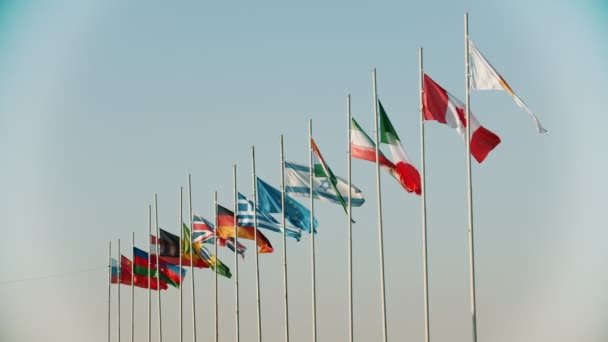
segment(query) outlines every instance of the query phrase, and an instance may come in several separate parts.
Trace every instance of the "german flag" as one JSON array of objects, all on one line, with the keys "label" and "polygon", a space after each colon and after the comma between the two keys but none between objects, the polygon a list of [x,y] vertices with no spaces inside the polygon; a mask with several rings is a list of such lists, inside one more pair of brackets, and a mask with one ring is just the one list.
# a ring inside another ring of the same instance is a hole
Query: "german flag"
[{"label": "german flag", "polygon": [[[218,224],[217,235],[222,239],[234,238],[235,234],[234,230],[235,225],[234,220],[234,212],[220,205],[217,206]],[[273,253],[273,248],[269,240],[258,230],[257,233],[257,244],[259,248],[259,253]],[[256,230],[252,227],[243,227],[239,226],[237,229],[237,235],[239,239],[246,239],[255,241]]]}]

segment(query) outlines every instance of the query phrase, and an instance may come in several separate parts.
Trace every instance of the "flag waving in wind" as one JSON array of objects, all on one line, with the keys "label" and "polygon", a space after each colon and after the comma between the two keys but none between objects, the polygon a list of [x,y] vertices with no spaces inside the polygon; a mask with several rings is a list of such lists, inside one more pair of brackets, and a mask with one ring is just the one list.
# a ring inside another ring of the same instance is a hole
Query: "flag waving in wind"
[{"label": "flag waving in wind", "polygon": [[[238,225],[245,227],[254,227],[254,212],[253,208],[254,206],[253,202],[240,193],[238,193],[238,202],[237,209],[238,207],[237,217]],[[282,225],[269,213],[262,211],[258,208],[256,215],[257,223],[257,228],[267,229],[275,232],[282,233]],[[300,229],[288,226],[286,226],[286,236],[291,237],[299,241],[301,237],[301,233]]]},{"label": "flag waving in wind", "polygon": [[348,214],[348,210],[345,202],[341,194],[338,190],[337,185],[337,179],[323,158],[313,138],[311,138],[311,144],[313,152],[314,152],[313,156],[313,178],[324,178],[323,181],[327,181],[331,187],[333,191],[337,197],[345,212]]},{"label": "flag waving in wind", "polygon": [[[285,192],[295,196],[310,196],[309,175],[311,170],[308,166],[293,162],[285,161],[286,183]],[[339,199],[326,179],[313,177],[313,194],[314,198],[329,201],[333,203],[340,204]],[[365,201],[364,195],[360,189],[351,184],[351,206],[356,207],[362,206]],[[337,176],[337,187],[342,197],[347,199],[348,193],[348,182]]]},{"label": "flag waving in wind", "polygon": [[[263,212],[272,213],[282,213],[281,196],[281,191],[272,186],[258,177],[257,179],[258,201],[258,209]],[[285,195],[285,215],[287,220],[295,227],[310,233],[311,229],[310,211],[303,205],[294,199],[287,195]],[[315,233],[318,225],[316,218],[313,221]]]},{"label": "flag waving in wind", "polygon": [[[465,109],[465,105],[455,97],[449,93],[428,76],[425,73],[423,88],[423,110],[425,120],[434,120],[456,129],[460,136],[465,137],[466,120]],[[495,134],[479,124],[473,113],[470,113],[471,126],[470,147],[471,154],[480,164],[487,156],[501,141],[499,137]]]},{"label": "flag waving in wind", "polygon": [[[202,242],[209,244],[214,244],[214,238],[216,237],[214,225],[193,210],[192,214],[193,238],[194,243]],[[246,247],[240,243],[236,243],[235,239],[231,237],[225,238],[218,237],[218,245],[224,247],[228,247],[231,251],[236,252],[242,257],[244,258],[244,254],[246,250]],[[187,228],[184,224],[184,229],[188,229]]]},{"label": "flag waving in wind", "polygon": [[405,151],[402,146],[399,138],[380,101],[378,101],[380,118],[380,123],[381,143],[388,144],[391,153],[394,160],[395,167],[394,176],[408,192],[413,192],[419,195],[421,194],[421,184],[420,175],[418,171],[409,160]]},{"label": "flag waving in wind", "polygon": [[471,89],[478,90],[503,90],[510,94],[518,106],[528,113],[534,122],[539,133],[547,133],[547,131],[541,124],[536,116],[527,106],[514,92],[510,86],[474,45],[471,39],[469,39],[469,52],[471,71]]},{"label": "flag waving in wind", "polygon": [[[408,167],[404,165],[399,168],[391,161],[379,150],[379,165],[384,169],[392,176],[397,179],[404,189],[409,192],[420,193],[420,177],[414,166]],[[354,118],[352,118],[351,139],[352,153],[352,157],[372,162],[376,162],[376,145]]]}]

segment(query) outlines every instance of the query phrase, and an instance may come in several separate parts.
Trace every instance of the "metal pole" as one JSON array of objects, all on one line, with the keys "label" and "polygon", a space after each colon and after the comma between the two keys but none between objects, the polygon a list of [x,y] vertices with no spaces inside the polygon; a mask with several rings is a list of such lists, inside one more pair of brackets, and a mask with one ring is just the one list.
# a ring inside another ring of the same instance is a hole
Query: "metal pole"
[{"label": "metal pole", "polygon": [[383,234],[382,215],[381,192],[380,170],[379,157],[379,139],[378,116],[378,104],[376,80],[376,70],[374,67],[372,74],[373,80],[374,117],[375,131],[376,164],[377,185],[378,211],[378,229],[379,249],[380,267],[381,289],[382,313],[383,337],[383,341],[387,342],[387,328],[386,309],[385,286],[384,254],[383,245]]},{"label": "metal pole", "polygon": [[430,342],[429,304],[428,287],[428,269],[427,246],[427,225],[426,202],[426,189],[425,166],[425,139],[424,122],[423,99],[424,83],[423,60],[423,49],[419,47],[419,67],[420,77],[419,81],[420,101],[420,128],[421,150],[421,196],[422,234],[423,273],[424,312],[425,336],[425,342]]},{"label": "metal pole", "polygon": [[[147,238],[148,244],[148,281],[147,279],[148,287],[148,342],[151,342],[151,284],[152,280],[151,273],[151,234],[152,232],[151,205],[148,205],[148,234]],[[157,290],[160,291],[160,289]],[[157,262],[158,264],[158,259]]]},{"label": "metal pole", "polygon": [[466,109],[466,142],[467,164],[468,190],[468,215],[469,227],[468,231],[469,245],[470,288],[471,303],[472,333],[473,342],[477,342],[477,323],[476,302],[475,279],[474,241],[473,220],[473,201],[472,178],[471,162],[470,143],[470,102],[470,77],[469,54],[468,21],[468,13],[465,13],[464,22],[465,20],[465,72],[466,94],[466,101],[465,105]]},{"label": "metal pole", "polygon": [[112,268],[111,247],[111,241],[109,241],[108,250],[108,330],[107,334],[108,342],[112,341],[111,340],[111,300]]},{"label": "metal pole", "polygon": [[259,264],[258,241],[257,218],[257,180],[255,170],[255,148],[253,145],[251,149],[252,155],[252,170],[253,186],[254,216],[254,229],[255,251],[256,277],[256,284],[257,306],[257,315],[258,337],[258,342],[262,341],[261,311],[260,294],[259,283],[260,285],[259,276]]},{"label": "metal pole", "polygon": [[158,211],[158,205],[157,194],[155,194],[155,225],[156,231],[157,253],[157,283],[158,293],[157,297],[158,301],[158,334],[159,334],[158,338],[159,342],[162,342],[162,314],[161,316],[162,310],[161,304],[160,277],[160,236],[159,232]]},{"label": "metal pole", "polygon": [[352,263],[352,212],[351,199],[352,195],[351,186],[351,155],[352,151],[351,140],[351,110],[350,93],[347,97],[347,134],[348,158],[347,167],[348,189],[348,223],[347,227],[348,249],[348,285],[349,307],[349,341],[353,342],[354,335],[353,320],[353,290],[352,285],[353,281],[352,270],[353,272]]},{"label": "metal pole", "polygon": [[289,342],[289,318],[288,295],[287,263],[286,227],[285,204],[285,164],[284,153],[283,136],[281,133],[280,140],[280,151],[281,173],[281,201],[282,223],[282,231],[283,253],[283,276],[284,298],[284,313],[285,335],[285,342]]},{"label": "metal pole", "polygon": [[[214,289],[215,293],[215,342],[218,342],[219,336],[218,312],[218,262],[217,253],[218,242],[217,237],[214,241],[215,265],[214,279],[215,283]],[[217,190],[214,193],[214,221],[215,227],[218,227],[218,223],[217,200]]]},{"label": "metal pole", "polygon": [[[180,278],[183,266],[183,252],[184,246],[181,245],[184,243],[183,228],[183,187],[180,187],[179,210],[179,220],[180,242],[180,249],[179,253],[180,265]],[[179,341],[183,342],[183,286],[180,279],[179,298]],[[192,278],[194,274],[193,262],[191,258],[191,264]],[[192,246],[192,241],[190,241],[190,246],[188,246],[191,250]]]},{"label": "metal pole", "polygon": [[134,342],[134,289],[134,266],[135,256],[134,252],[135,240],[135,234],[136,233],[132,232],[132,249],[131,247],[132,252],[131,273],[131,342]]},{"label": "metal pole", "polygon": [[308,125],[309,137],[309,176],[310,198],[310,216],[311,244],[311,252],[312,282],[312,341],[316,342],[317,338],[317,328],[316,305],[316,272],[315,249],[314,217],[314,191],[313,174],[314,170],[313,159],[312,136],[312,119],[309,119]]},{"label": "metal pole", "polygon": [[121,319],[120,314],[121,310],[120,305],[121,307],[120,294],[120,290],[122,271],[122,263],[120,244],[120,239],[118,239],[117,249],[118,269],[117,294],[117,341],[120,342],[121,334]]},{"label": "metal pole", "polygon": [[[194,273],[191,277],[192,303],[192,311],[193,333],[193,341],[196,342],[197,337],[196,336],[196,322],[195,299],[195,292]],[[188,192],[189,214],[190,241],[192,242],[193,237],[192,210],[192,201],[191,180],[191,176],[192,175],[188,174]],[[190,246],[190,259],[192,263],[193,257],[192,245]]]},{"label": "metal pole", "polygon": [[[238,251],[237,247],[238,245],[237,222],[238,202],[237,181],[236,174],[237,166],[233,164],[233,178],[234,200],[234,218],[233,216],[234,224],[235,248],[234,256],[235,268],[235,305],[236,335],[236,342],[240,342],[240,332],[239,309],[239,286],[238,277],[239,273],[238,260]],[[216,234],[218,229],[216,224]],[[217,212],[217,205],[216,210]]]}]

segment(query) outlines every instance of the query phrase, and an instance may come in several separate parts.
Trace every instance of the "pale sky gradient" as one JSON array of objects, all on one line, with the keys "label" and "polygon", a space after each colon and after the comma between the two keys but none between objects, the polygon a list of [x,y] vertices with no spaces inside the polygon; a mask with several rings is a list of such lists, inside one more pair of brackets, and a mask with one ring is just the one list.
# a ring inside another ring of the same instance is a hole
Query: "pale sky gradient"
[{"label": "pale sky gradient", "polygon": [[[212,220],[213,190],[219,191],[220,203],[232,207],[232,164],[238,164],[240,191],[251,195],[250,147],[255,144],[258,176],[279,185],[279,134],[285,134],[287,160],[307,162],[306,120],[312,117],[316,142],[336,174],[346,176],[346,94],[352,94],[353,114],[370,135],[373,131],[371,69],[377,67],[379,95],[410,157],[419,167],[418,84],[417,47],[424,46],[426,72],[457,97],[464,98],[463,12],[470,12],[470,33],[476,44],[538,116],[550,134],[537,135],[531,121],[506,93],[474,93],[472,107],[481,123],[501,136],[502,142],[481,166],[474,164],[474,181],[479,341],[605,341],[608,335],[607,221],[604,214],[608,167],[605,144],[608,11],[605,1],[385,1],[381,2],[317,1],[293,4],[277,1],[231,3],[186,1],[176,4],[159,1],[65,0],[43,3],[9,0],[0,3],[0,218],[2,274],[0,278],[0,341],[107,341],[107,241],[121,238],[123,253],[130,256],[131,231],[136,231],[137,246],[146,247],[147,207],[158,192],[160,226],[178,233],[178,191],[192,173],[194,209]],[[449,128],[430,122],[426,127],[431,333],[433,341],[470,342],[465,150],[462,140]],[[420,202],[384,173],[383,187],[389,340],[423,341],[423,318]],[[353,182],[365,192],[368,203],[354,211],[355,339],[360,342],[381,340],[375,170],[372,163],[354,160]],[[317,245],[319,341],[345,341],[347,336],[346,218],[340,207],[317,201],[316,212],[320,224]],[[310,341],[310,245],[306,235],[300,243],[288,242],[292,342]],[[263,334],[267,342],[283,339],[281,252],[280,236],[267,231],[277,253],[261,256]],[[241,265],[241,341],[256,341],[254,256],[250,253]],[[212,272],[196,270],[199,341],[213,337]],[[220,278],[220,341],[234,341],[234,281]],[[163,292],[163,329],[165,340],[177,340],[177,289]],[[145,290],[136,289],[136,339],[145,340],[146,314]],[[122,287],[123,341],[129,339],[129,288]],[[190,285],[185,285],[185,341],[191,341]],[[14,283],[9,281],[90,269],[95,271],[64,277]],[[233,254],[221,249],[219,257],[233,269]]]}]

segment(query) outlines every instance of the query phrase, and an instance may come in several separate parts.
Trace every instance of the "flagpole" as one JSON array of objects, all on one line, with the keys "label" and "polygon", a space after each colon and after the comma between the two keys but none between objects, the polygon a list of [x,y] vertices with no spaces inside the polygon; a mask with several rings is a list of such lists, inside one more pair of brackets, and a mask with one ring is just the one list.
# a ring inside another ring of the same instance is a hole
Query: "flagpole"
[{"label": "flagpole", "polygon": [[[219,337],[218,322],[218,267],[218,262],[217,251],[218,243],[217,238],[214,241],[215,266],[214,278],[215,284],[214,288],[215,292],[215,342],[218,342]],[[218,227],[217,199],[217,190],[214,193],[214,215],[215,227]]]},{"label": "flagpole", "polygon": [[310,210],[311,248],[312,286],[312,341],[316,342],[317,338],[317,326],[316,303],[316,272],[315,249],[314,215],[314,197],[313,168],[314,168],[313,161],[312,132],[312,119],[309,119],[308,123],[309,139],[309,177],[310,199]]},{"label": "flagpole", "polygon": [[[191,277],[192,303],[192,311],[193,333],[193,341],[196,342],[197,337],[196,336],[196,322],[195,299],[195,293],[194,272]],[[188,174],[188,192],[189,214],[190,241],[192,243],[193,234],[192,215],[192,203],[191,180],[191,176],[192,175]],[[192,246],[188,249],[190,250],[190,258],[192,264],[193,256]]]},{"label": "flagpole", "polygon": [[386,309],[385,286],[384,254],[383,239],[382,209],[381,196],[380,166],[379,161],[379,139],[378,116],[378,104],[376,78],[376,69],[374,68],[372,73],[373,79],[374,116],[375,132],[376,171],[377,179],[378,217],[378,229],[379,249],[380,267],[381,289],[382,313],[383,335],[383,341],[387,342],[387,328]]},{"label": "flagpole", "polygon": [[257,180],[255,171],[255,148],[253,145],[251,149],[252,155],[252,169],[253,185],[254,215],[254,229],[255,251],[256,277],[256,284],[257,306],[257,315],[258,337],[258,342],[262,341],[261,311],[260,304],[259,273],[259,262],[258,241],[257,218]]},{"label": "flagpole", "polygon": [[121,329],[120,304],[121,304],[120,299],[120,290],[122,267],[122,263],[120,245],[120,239],[118,239],[117,249],[118,269],[117,294],[117,341],[120,342],[121,333]]},{"label": "flagpole", "polygon": [[288,296],[287,263],[287,255],[286,248],[287,250],[286,239],[286,228],[285,205],[285,166],[283,136],[281,133],[280,140],[280,155],[281,169],[281,201],[282,223],[283,263],[283,276],[284,298],[284,313],[285,335],[285,342],[289,342],[289,317]]},{"label": "flagpole", "polygon": [[131,273],[131,342],[134,342],[134,288],[134,266],[135,256],[134,252],[135,240],[135,232],[132,232],[132,249],[131,247],[132,252]]},{"label": "flagpole", "polygon": [[108,342],[112,341],[111,340],[111,299],[112,269],[111,248],[111,240],[109,241],[108,250],[108,333],[107,331]]},{"label": "flagpole", "polygon": [[469,55],[468,20],[468,13],[465,13],[464,19],[465,23],[465,73],[466,95],[465,112],[466,110],[466,141],[467,163],[468,191],[468,217],[469,225],[468,229],[469,247],[470,288],[471,302],[472,334],[473,342],[477,342],[477,323],[476,302],[475,279],[474,239],[473,224],[473,210],[472,177],[471,163],[470,128],[469,121],[470,123],[470,76]]},{"label": "flagpole", "polygon": [[[151,284],[152,280],[151,273],[151,235],[152,231],[151,216],[151,205],[148,205],[148,234],[147,238],[148,244],[148,281],[147,279],[148,287],[148,342],[151,342]],[[160,289],[157,290],[160,291]],[[157,258],[158,259],[158,255]]]},{"label": "flagpole", "polygon": [[426,201],[425,149],[425,139],[423,101],[424,82],[423,61],[423,50],[421,46],[419,49],[419,70],[420,74],[419,83],[420,109],[420,128],[421,150],[421,197],[422,235],[423,270],[423,284],[424,308],[425,342],[430,342],[429,304],[428,287],[428,270],[427,247],[427,224]]},{"label": "flagpole", "polygon": [[157,243],[157,268],[156,266],[157,274],[157,283],[158,293],[157,297],[158,301],[158,334],[159,334],[158,338],[159,342],[162,342],[162,316],[161,312],[162,312],[161,308],[160,273],[160,246],[161,248],[160,239],[158,217],[158,205],[157,194],[155,194],[155,211],[154,209],[155,215],[156,241]]},{"label": "flagpole", "polygon": [[352,278],[353,280],[352,271],[353,271],[352,264],[352,215],[351,211],[352,207],[351,202],[352,193],[351,188],[351,159],[352,155],[351,138],[351,110],[350,93],[347,97],[347,126],[348,132],[347,136],[348,156],[347,168],[348,188],[348,229],[347,233],[348,237],[348,285],[349,307],[349,341],[352,342],[354,337],[353,330],[353,297]]},{"label": "flagpole", "polygon": [[[182,244],[184,240],[183,233],[183,187],[180,187],[179,212],[179,220],[180,242],[180,249],[179,253],[180,265],[180,277],[183,267],[183,248]],[[183,285],[180,279],[179,298],[179,341],[183,342]],[[193,260],[190,260],[191,264],[192,278],[194,274]],[[190,250],[192,247],[192,241],[190,241]]]},{"label": "flagpole", "polygon": [[[233,178],[234,200],[234,215],[233,219],[234,221],[235,251],[234,253],[235,257],[234,261],[235,263],[235,305],[236,335],[236,342],[240,342],[240,333],[239,310],[239,289],[238,276],[239,272],[238,263],[238,245],[237,222],[238,203],[237,182],[236,173],[237,167],[235,163],[233,166]],[[214,239],[215,241],[217,238],[217,234]],[[217,212],[217,205],[216,210]],[[217,224],[216,229],[217,231]]]}]

